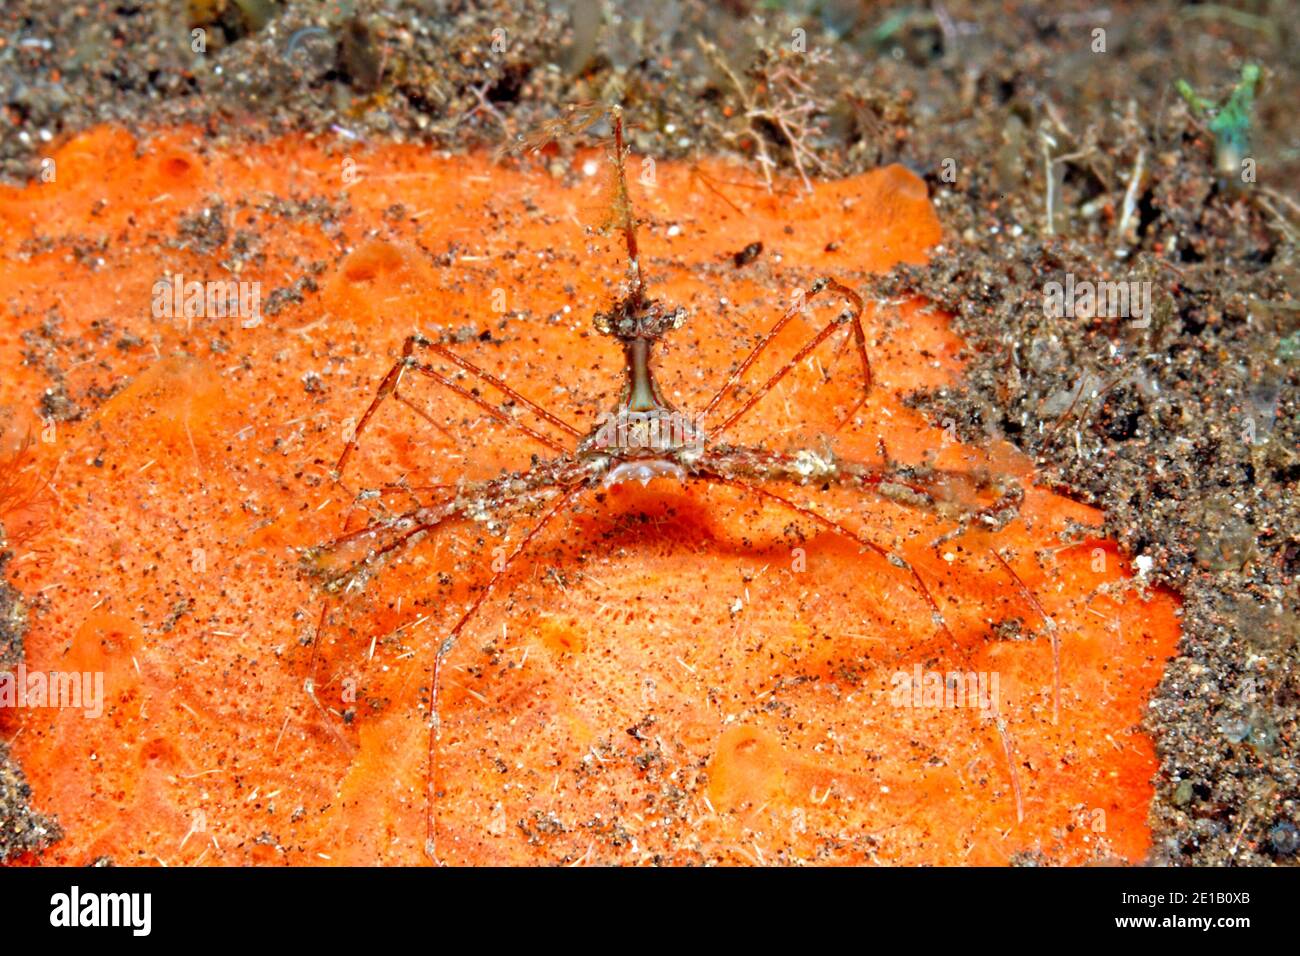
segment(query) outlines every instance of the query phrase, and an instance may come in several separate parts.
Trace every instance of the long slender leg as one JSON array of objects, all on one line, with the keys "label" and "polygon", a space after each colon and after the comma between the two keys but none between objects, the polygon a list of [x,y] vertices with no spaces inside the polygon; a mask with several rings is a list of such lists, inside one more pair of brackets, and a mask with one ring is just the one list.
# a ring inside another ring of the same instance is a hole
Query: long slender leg
[{"label": "long slender leg", "polygon": [[380,406],[395,390],[399,381],[407,366],[406,348],[404,355],[391,367],[382,380],[374,398],[349,436],[344,448],[332,472],[331,476],[335,481],[339,481],[347,462],[358,446],[362,434]]},{"label": "long slender leg", "polygon": [[740,488],[766,500],[777,503],[856,543],[880,556],[893,566],[904,571],[909,575],[931,612],[933,621],[940,632],[956,647],[960,648],[945,622],[939,607],[928,587],[913,566],[903,558],[853,531],[838,522],[756,485],[719,474],[702,473],[697,476],[704,480]]},{"label": "long slender leg", "polygon": [[325,544],[304,550],[303,557],[308,566],[318,571],[328,571],[319,560],[340,548],[368,535],[399,534],[399,539],[371,551],[365,558],[352,562],[350,569],[326,576],[337,581],[373,562],[423,531],[428,530],[447,520],[472,513],[480,514],[529,504],[555,488],[566,488],[587,478],[590,473],[589,466],[568,456],[540,461],[526,472],[459,486],[454,496],[428,506],[421,505],[391,519],[377,521],[341,534]]},{"label": "long slender leg", "polygon": [[813,481],[820,483],[827,482],[859,488],[878,488],[883,485],[891,485],[911,491],[926,504],[932,503],[937,490],[914,478],[885,467],[867,465],[837,457],[827,462],[830,468],[812,472],[805,453],[789,453],[749,447],[726,447],[710,450],[705,467],[727,477],[761,477],[765,479],[803,484]]},{"label": "long slender leg", "polygon": [[[409,545],[423,532],[431,531],[448,522],[464,517],[469,506],[479,510],[498,498],[506,489],[510,489],[516,506],[532,501],[556,487],[567,487],[583,477],[583,467],[569,458],[546,463],[523,476],[492,480],[462,489],[460,497],[431,506],[420,506],[387,522],[372,523],[364,527],[345,532],[332,541],[303,553],[307,564],[315,564],[317,556],[369,534],[377,534],[385,530],[401,531],[396,537],[371,550],[360,560],[351,562],[343,571],[330,573],[325,584],[327,595],[323,602],[304,684],[304,691],[336,739],[346,745],[346,741],[333,726],[316,693],[316,671],[331,599],[327,592],[336,592],[344,581],[352,580],[383,558]],[[521,491],[515,487],[521,479],[525,485]]]},{"label": "long slender leg", "polygon": [[[850,304],[848,321],[852,326],[852,333],[864,376],[864,388],[862,396],[844,421],[848,420],[865,400],[870,391],[873,379],[861,317],[864,305],[861,295],[833,279],[823,278],[813,284],[800,302],[793,303],[741,363],[706,406],[701,416],[709,415],[735,387],[773,340],[802,310],[805,303],[827,288],[847,299]],[[792,359],[766,382],[741,408],[711,432],[709,437],[713,438],[741,418],[757,401],[843,323],[838,317],[830,323]]]},{"label": "long slender leg", "polygon": [[436,420],[426,411],[399,392],[394,391],[393,398],[407,407],[413,412],[426,421],[455,445],[456,440],[451,431]]},{"label": "long slender leg", "polygon": [[858,299],[858,311],[854,317],[852,327],[854,344],[864,371],[864,385],[862,393],[854,404],[835,427],[832,431],[838,431],[851,420],[868,398],[873,384],[873,374],[871,368],[866,346],[865,334],[860,320],[862,300]]},{"label": "long slender leg", "polygon": [[468,622],[479,609],[513,563],[525,550],[533,540],[562,510],[566,509],[587,485],[583,483],[574,486],[564,493],[545,513],[535,526],[528,531],[491,577],[436,650],[432,673],[426,785],[426,838],[425,851],[435,864],[439,862],[436,851],[436,836],[435,791],[437,772],[437,748],[441,732],[438,704],[442,662],[452,649]]},{"label": "long slender leg", "polygon": [[722,423],[711,430],[708,435],[708,440],[714,439],[750,411],[775,385],[820,344],[837,330],[842,322],[837,318],[829,323],[791,358],[788,362],[755,391],[745,403]]},{"label": "long slender leg", "polygon": [[[736,471],[795,482],[807,481],[807,476],[800,469],[807,466],[795,456],[755,449],[730,449],[711,453],[708,466],[725,471]],[[897,485],[918,496],[921,504],[942,500],[937,489],[895,474],[889,470],[838,460],[832,478],[838,482],[879,489],[884,484]],[[995,551],[995,556],[1009,572],[1028,600],[1048,623],[1053,649],[1053,724],[1057,722],[1059,714],[1059,637],[1054,624],[1020,578]],[[999,496],[996,502],[961,517],[962,526],[952,536],[963,530],[965,522],[979,518],[996,527],[1005,506],[1015,510],[1023,496],[1023,488],[1014,482],[1008,490],[994,484]],[[1024,812],[1019,778],[1014,759],[1014,744],[1011,732],[1001,714],[994,714],[1014,797],[1018,822],[1023,822]],[[969,671],[973,671],[968,652],[948,636]],[[969,480],[970,476],[961,473],[937,472],[936,476]],[[794,505],[796,510],[809,515],[825,525],[825,520]],[[745,484],[759,494],[772,494]],[[846,530],[836,524],[836,530],[843,534]],[[1009,518],[1001,517],[1001,525]]]},{"label": "long slender leg", "polygon": [[[1078,403],[1083,396],[1089,373],[1085,372],[1083,380],[1080,381],[1078,390],[1066,409],[1050,427],[1047,431],[1047,437],[1053,436],[1073,414]],[[1091,406],[1094,401],[1102,398],[1111,390],[1127,378],[1136,362],[1130,361],[1124,364],[1119,375],[1112,379],[1109,383],[1105,384],[1088,399],[1085,409]]]},{"label": "long slender leg", "polygon": [[[710,450],[702,467],[728,477],[759,478],[796,484],[830,484],[873,490],[882,497],[910,507],[927,509],[956,522],[955,528],[930,543],[934,548],[966,532],[972,523],[979,523],[987,530],[998,530],[1014,519],[1024,498],[1024,488],[1014,478],[989,476],[957,470],[869,465],[820,452],[805,451],[793,453],[737,446],[721,446]],[[991,491],[998,497],[987,503],[961,500],[953,491],[957,485],[977,494]]]},{"label": "long slender leg", "polygon": [[445,493],[451,490],[453,486],[445,484],[417,485],[413,486],[402,482],[382,484],[374,490],[375,495],[382,501],[385,495],[396,494],[406,495],[417,509],[425,506],[424,502],[418,497],[418,493],[435,491]]},{"label": "long slender leg", "polygon": [[[354,492],[341,479],[336,483],[352,497],[351,505],[362,507],[371,522],[396,519],[399,513],[389,508],[386,502],[389,496],[400,495],[406,496],[414,511],[426,506],[424,501],[419,497],[419,492],[443,492],[444,502],[455,486],[446,484],[410,485],[403,474],[397,482],[385,482],[376,487]],[[364,503],[372,500],[376,500],[382,515],[378,515]],[[345,532],[351,521],[350,511],[345,518],[344,528]]]},{"label": "long slender leg", "polygon": [[316,695],[315,677],[320,645],[322,641],[329,605],[329,599],[325,598],[322,603],[321,612],[312,642],[312,649],[308,666],[308,675],[304,682],[303,690],[319,714],[322,722],[338,742],[346,745],[346,741],[334,726],[323,706]]},{"label": "long slender leg", "polygon": [[491,384],[510,398],[526,407],[544,420],[566,432],[573,437],[581,437],[581,433],[575,428],[546,409],[517,392],[501,379],[482,369],[440,344],[426,341],[423,346],[447,359],[467,371],[478,376]]},{"label": "long slender leg", "polygon": [[[772,501],[812,520],[835,533],[848,538],[884,557],[893,565],[908,572],[930,608],[941,633],[947,637],[968,669],[973,671],[967,651],[959,645],[944,621],[938,606],[920,576],[909,563],[837,522],[755,485],[734,479],[705,473],[698,476],[704,480],[734,486],[750,492],[766,500]],[[1020,784],[1014,761],[1014,751],[1009,730],[1000,714],[994,713],[995,721],[1007,763],[1016,809],[1018,822],[1023,822],[1024,816]]]},{"label": "long slender leg", "polygon": [[1013,580],[1021,594],[1041,617],[1048,632],[1053,654],[1053,714],[1052,721],[1055,726],[1059,720],[1060,698],[1060,679],[1061,671],[1059,634],[1054,619],[1050,617],[1036,597],[1023,580],[1003,557],[995,547],[989,551]]},{"label": "long slender leg", "polygon": [[522,396],[501,380],[441,346],[418,335],[410,335],[404,342],[402,356],[390,369],[382,381],[375,396],[351,434],[332,472],[335,481],[340,478],[348,461],[358,447],[361,436],[384,401],[393,395],[404,401],[397,390],[407,369],[414,368],[483,408],[497,420],[516,429],[561,454],[565,450],[560,444],[506,415],[482,398],[453,383],[430,367],[417,362],[414,358],[415,348],[428,349],[446,358],[465,370],[478,376],[503,392],[506,396],[530,409],[545,420],[576,437],[578,432],[553,414]]},{"label": "long slender leg", "polygon": [[[316,674],[331,598],[328,592],[322,602],[322,606],[315,633],[312,639],[312,648],[303,689],[329,731],[340,743],[346,745],[346,741],[334,726],[316,693]],[[355,575],[361,567],[379,559],[383,555],[407,544],[420,532],[430,530],[453,515],[449,512],[437,520],[417,524],[398,538],[377,551],[369,553],[365,559],[352,565],[345,571],[332,576],[325,586],[327,592],[337,590],[338,582]],[[345,534],[324,548],[328,548],[357,537],[374,529],[368,526]]]},{"label": "long slender leg", "polygon": [[697,163],[691,163],[690,172],[692,181],[700,183],[739,215],[744,216],[746,212],[733,203],[715,184],[711,177],[709,177]]},{"label": "long slender leg", "polygon": [[430,366],[418,363],[408,365],[411,369],[436,381],[456,394],[477,405],[499,422],[511,426],[558,453],[562,454],[567,451],[561,444],[506,414],[481,397],[450,380]]},{"label": "long slender leg", "polygon": [[[1023,487],[1016,480],[997,480],[948,469],[904,469],[871,465],[823,454],[810,457],[810,452],[790,453],[743,447],[724,447],[711,450],[703,467],[729,477],[755,477],[798,484],[828,483],[851,487],[873,489],[883,497],[914,507],[929,508],[948,518],[954,518],[951,508],[960,507],[955,517],[958,526],[932,543],[936,547],[964,532],[972,522],[980,522],[989,530],[998,530],[1014,517],[1024,496]],[[998,496],[992,502],[976,506],[959,501],[953,494],[951,485],[961,485],[977,493],[991,490]]]},{"label": "long slender leg", "polygon": [[[330,577],[325,586],[327,590],[336,591],[346,582],[356,582],[359,575],[366,571],[390,554],[409,545],[418,535],[435,529],[458,514],[458,509],[449,508],[431,520],[417,523],[380,547],[369,551],[364,558],[348,566],[345,570]],[[358,535],[351,534],[346,536],[350,540]],[[372,527],[360,531],[374,531]]]},{"label": "long slender leg", "polygon": [[1016,765],[1014,742],[1009,730],[1001,714],[995,714],[994,719],[1002,743],[1003,749],[1009,772],[1017,816],[1017,823],[1023,823],[1024,815],[1022,796]]},{"label": "long slender leg", "polygon": [[380,531],[396,528],[404,522],[416,520],[419,516],[433,513],[433,509],[427,509],[422,506],[389,519],[380,519],[355,529],[345,531],[329,541],[315,547],[307,549],[306,553],[310,556],[316,556],[335,549],[368,534],[375,534]]}]

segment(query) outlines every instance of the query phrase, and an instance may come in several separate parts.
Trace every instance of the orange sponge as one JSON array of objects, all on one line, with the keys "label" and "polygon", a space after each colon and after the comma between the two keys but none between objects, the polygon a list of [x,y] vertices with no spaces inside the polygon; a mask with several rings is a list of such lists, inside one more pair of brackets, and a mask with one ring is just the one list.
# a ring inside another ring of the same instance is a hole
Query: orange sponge
[{"label": "orange sponge", "polygon": [[[586,228],[598,199],[595,153],[544,171],[390,145],[351,154],[297,137],[217,151],[188,129],[141,140],[104,128],[78,137],[55,153],[57,180],[0,194],[0,405],[13,411],[12,433],[49,431],[37,449],[50,489],[9,570],[32,605],[27,670],[104,674],[103,716],[68,707],[0,710],[40,811],[57,816],[67,836],[44,854],[49,863],[424,863],[425,761],[432,651],[534,518],[503,512],[417,540],[359,589],[329,600],[299,555],[374,514],[410,509],[435,486],[494,476],[549,452],[449,392],[408,380],[411,405],[385,404],[339,485],[328,473],[407,334],[421,329],[585,432],[616,402],[623,357],[589,323],[615,297],[624,268],[617,243]],[[1097,512],[1035,486],[1032,465],[1002,442],[973,448],[904,405],[906,392],[958,381],[961,345],[941,315],[913,302],[872,308],[865,320],[877,387],[847,425],[831,434],[862,391],[851,355],[832,337],[730,433],[732,441],[998,476],[1027,489],[1018,517],[1003,530],[945,537],[954,521],[891,497],[809,486],[780,491],[908,558],[935,593],[957,646],[940,635],[910,579],[884,560],[742,490],[656,480],[584,495],[503,580],[447,660],[436,800],[440,855],[450,863],[1004,863],[1025,852],[1063,863],[1144,856],[1154,754],[1140,726],[1146,700],[1179,636],[1174,599],[1135,587],[1113,545],[1093,537]],[[633,182],[650,293],[691,313],[661,354],[660,385],[678,408],[698,411],[799,288],[826,273],[851,286],[899,262],[921,263],[942,234],[921,183],[901,168],[769,195],[718,163],[703,167],[717,193],[686,168],[660,162],[653,184]],[[154,286],[184,281],[259,283],[259,315],[155,315]],[[831,301],[783,332],[748,381],[763,382],[838,307]],[[76,409],[55,422],[23,418],[56,383]],[[411,491],[355,495],[403,480]]]}]

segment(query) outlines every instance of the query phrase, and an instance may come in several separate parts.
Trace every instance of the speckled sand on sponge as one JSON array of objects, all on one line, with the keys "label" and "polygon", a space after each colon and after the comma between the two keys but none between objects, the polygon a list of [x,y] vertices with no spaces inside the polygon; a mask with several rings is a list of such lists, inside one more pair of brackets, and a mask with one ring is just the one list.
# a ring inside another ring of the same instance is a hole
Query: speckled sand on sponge
[{"label": "speckled sand on sponge", "polygon": [[[334,536],[349,516],[349,499],[326,475],[406,334],[424,328],[584,430],[616,400],[621,356],[589,323],[612,298],[623,270],[616,244],[583,228],[601,217],[598,191],[581,155],[565,177],[396,146],[355,155],[360,179],[345,189],[341,154],[294,138],[218,154],[187,130],[137,142],[122,131],[94,130],[58,151],[58,181],[0,195],[0,401],[21,431],[37,406],[57,420],[55,441],[37,446],[52,486],[47,515],[12,563],[11,578],[33,601],[27,667],[105,671],[109,702],[103,720],[52,710],[0,715],[41,811],[57,817],[67,835],[44,858],[63,863],[421,863],[429,652],[488,574],[502,540],[478,526],[452,529],[416,546],[329,615],[315,678],[324,716],[302,692],[323,595],[293,550]],[[736,492],[659,482],[587,496],[488,603],[452,655],[443,701],[440,850],[450,862],[764,862],[1003,863],[1026,853],[1061,862],[1143,857],[1155,756],[1136,724],[1177,638],[1173,599],[1128,587],[1120,554],[1078,529],[1099,522],[1095,511],[1030,486],[1020,518],[996,536],[965,535],[937,553],[928,544],[953,526],[937,517],[846,491],[792,490],[789,494],[901,551],[933,585],[961,651],[936,636],[918,596],[894,567]],[[651,293],[692,312],[662,354],[661,384],[684,410],[701,408],[754,337],[773,323],[793,289],[826,272],[852,285],[900,261],[921,262],[940,232],[921,183],[897,166],[819,187],[813,197],[728,186],[742,171],[705,167],[742,213],[693,181],[688,169],[659,163],[654,188],[636,186]],[[954,380],[962,347],[942,317],[911,304],[867,316],[878,389],[833,444],[843,456],[1033,476],[1008,446],[977,449],[954,442],[902,403],[903,394]],[[411,383],[410,392],[446,432],[395,405],[383,411],[349,480],[353,489],[402,476],[423,485],[521,467],[546,450],[492,426],[475,407]],[[830,342],[734,431],[736,441],[815,445],[854,399],[853,363]],[[915,668],[996,672],[1023,817],[1019,819],[1004,737],[974,709],[903,709],[890,704],[891,676]],[[153,283],[171,273],[262,282],[265,317],[255,329],[231,319],[156,320],[151,313]],[[999,547],[1060,628],[1062,681],[1059,724],[1052,721],[1052,649],[1042,622],[988,553]],[[834,312],[831,304],[784,334],[750,379],[758,383]],[[732,254],[758,240],[764,254],[739,270]]]}]

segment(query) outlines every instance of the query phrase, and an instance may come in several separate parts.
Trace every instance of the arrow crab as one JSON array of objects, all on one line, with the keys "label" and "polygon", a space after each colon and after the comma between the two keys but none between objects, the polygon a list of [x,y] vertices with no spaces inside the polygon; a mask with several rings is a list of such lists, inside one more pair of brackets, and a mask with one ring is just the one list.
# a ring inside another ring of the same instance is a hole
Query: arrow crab
[{"label": "arrow crab", "polygon": [[[439,689],[445,660],[484,603],[545,528],[561,521],[583,495],[629,482],[660,480],[729,486],[809,522],[878,556],[908,580],[928,609],[936,632],[954,643],[930,588],[908,560],[847,526],[771,489],[782,485],[837,486],[893,497],[909,505],[955,513],[962,528],[972,521],[997,529],[1015,515],[1022,492],[1018,483],[979,483],[978,490],[991,500],[979,507],[955,507],[947,490],[950,480],[972,481],[969,476],[936,470],[867,465],[842,458],[827,450],[774,451],[729,443],[724,435],[820,345],[842,330],[860,368],[862,389],[841,425],[855,414],[872,390],[872,370],[862,320],[864,301],[859,293],[831,277],[817,280],[791,304],[732,371],[697,416],[680,411],[665,396],[655,377],[655,345],[686,322],[686,310],[653,299],[646,289],[625,173],[626,147],[621,110],[603,108],[573,114],[582,129],[608,117],[611,133],[610,161],[614,188],[614,221],[626,248],[630,279],[624,295],[594,318],[595,330],[619,343],[624,359],[621,393],[615,408],[586,434],[441,343],[419,335],[409,336],[341,452],[330,477],[340,484],[377,411],[391,399],[435,424],[399,387],[411,375],[456,394],[514,433],[549,448],[551,457],[535,457],[530,468],[487,480],[414,488],[401,484],[360,493],[357,500],[389,493],[434,492],[436,503],[418,501],[404,513],[381,516],[304,553],[304,564],[322,579],[329,595],[359,589],[388,559],[450,523],[469,521],[494,526],[512,516],[533,515],[533,525],[493,564],[492,573],[438,643],[431,666],[424,850],[436,863]],[[743,400],[735,396],[747,374],[781,331],[806,312],[809,301],[830,294],[843,300],[843,309]],[[545,432],[520,420],[479,394],[482,384],[491,387],[550,427]],[[328,598],[314,642],[305,690],[315,703],[314,678]],[[434,357],[461,370],[453,376],[433,362]]]}]

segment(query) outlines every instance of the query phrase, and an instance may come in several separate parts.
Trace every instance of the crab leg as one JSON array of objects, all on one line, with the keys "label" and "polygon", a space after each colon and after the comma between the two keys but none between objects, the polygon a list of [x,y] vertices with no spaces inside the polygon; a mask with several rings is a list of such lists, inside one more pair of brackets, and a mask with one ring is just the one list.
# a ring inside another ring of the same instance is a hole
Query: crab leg
[{"label": "crab leg", "polygon": [[466,625],[485,601],[516,559],[522,554],[537,535],[562,511],[568,508],[587,484],[583,482],[570,488],[551,506],[537,523],[528,531],[502,563],[437,648],[432,672],[426,787],[426,853],[435,863],[439,863],[436,851],[436,815],[434,811],[436,799],[435,786],[437,774],[437,747],[441,732],[438,704],[441,672],[443,661],[453,648]]},{"label": "crab leg", "polygon": [[709,415],[735,387],[773,340],[804,308],[804,304],[825,289],[829,288],[850,302],[846,316],[837,317],[825,327],[788,362],[751,396],[745,404],[709,434],[711,440],[746,414],[760,399],[792,369],[846,321],[852,324],[855,344],[863,370],[864,387],[862,396],[840,425],[849,419],[865,400],[872,386],[873,376],[866,348],[865,335],[861,322],[861,316],[864,306],[861,296],[853,290],[833,279],[823,278],[814,283],[806,294],[788,308],[731,375],[721,389],[705,407],[701,417]]}]

